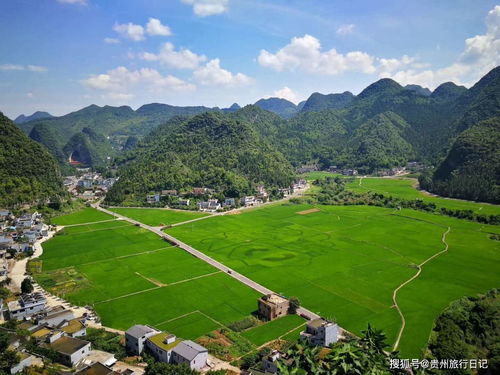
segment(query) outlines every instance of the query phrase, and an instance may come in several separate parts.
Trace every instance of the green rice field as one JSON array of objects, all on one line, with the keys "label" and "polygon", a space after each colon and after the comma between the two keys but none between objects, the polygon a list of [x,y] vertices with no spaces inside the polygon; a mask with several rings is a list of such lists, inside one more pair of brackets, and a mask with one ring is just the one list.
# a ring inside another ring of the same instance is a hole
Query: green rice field
[{"label": "green rice field", "polygon": [[88,207],[81,210],[67,215],[55,217],[51,220],[53,224],[58,225],[72,225],[85,223],[89,223],[107,220],[112,220],[113,216],[90,207]]},{"label": "green rice field", "polygon": [[303,331],[306,321],[298,315],[288,315],[247,330],[240,334],[258,347],[268,342],[285,335],[292,331],[294,331],[300,327]]},{"label": "green rice field", "polygon": [[471,210],[479,214],[496,215],[500,215],[500,206],[486,203],[478,203],[469,201],[432,196],[416,189],[417,180],[408,178],[394,178],[358,177],[346,185],[347,189],[359,192],[365,192],[370,191],[383,194],[387,196],[391,196],[411,200],[420,199],[426,202],[435,204],[439,207],[444,207],[449,209],[462,210]]},{"label": "green rice field", "polygon": [[402,356],[418,357],[426,343],[435,318],[452,301],[465,295],[474,295],[500,285],[500,243],[490,238],[490,233],[496,233],[499,228],[447,217],[410,210],[396,211],[384,208],[365,206],[319,206],[287,204],[261,208],[237,215],[226,215],[168,229],[167,232],[267,287],[286,296],[298,296],[304,306],[323,316],[336,319],[343,328],[358,334],[369,323],[387,333],[390,342],[394,342],[402,323],[392,301],[392,291],[418,271],[415,266],[445,248],[441,238],[450,226],[451,232],[445,237],[450,249],[425,265],[420,277],[402,289],[397,299],[407,320],[400,346]]},{"label": "green rice field", "polygon": [[112,211],[151,226],[164,226],[186,221],[210,215],[202,212],[165,209],[145,208],[126,208],[118,207],[109,209]]}]

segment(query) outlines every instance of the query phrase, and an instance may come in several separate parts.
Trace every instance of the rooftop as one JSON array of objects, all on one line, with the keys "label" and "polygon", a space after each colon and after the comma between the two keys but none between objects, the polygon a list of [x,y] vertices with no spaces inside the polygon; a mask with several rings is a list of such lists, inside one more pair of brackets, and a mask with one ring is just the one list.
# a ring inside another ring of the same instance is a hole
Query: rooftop
[{"label": "rooftop", "polygon": [[113,370],[99,362],[97,362],[93,364],[76,373],[78,375],[107,375],[113,373]]},{"label": "rooftop", "polygon": [[149,340],[155,345],[160,348],[166,351],[169,351],[176,347],[179,343],[181,343],[182,339],[177,339],[173,342],[167,345],[164,341],[167,337],[171,335],[170,333],[166,332],[162,332],[158,334],[153,336],[152,336],[147,340]]},{"label": "rooftop", "polygon": [[129,328],[126,332],[126,334],[136,338],[139,338],[149,333],[155,332],[159,332],[154,329],[148,326],[142,325],[136,325]]},{"label": "rooftop", "polygon": [[190,340],[184,340],[177,345],[174,350],[175,353],[189,361],[193,360],[199,353],[207,352],[207,349],[200,345]]},{"label": "rooftop", "polygon": [[264,297],[262,299],[270,303],[275,304],[279,304],[287,302],[288,301],[284,298],[275,294],[271,294]]},{"label": "rooftop", "polygon": [[51,349],[61,353],[68,354],[70,355],[77,351],[86,346],[90,342],[82,340],[65,336],[64,336],[49,345]]},{"label": "rooftop", "polygon": [[307,325],[313,328],[318,328],[325,325],[331,324],[332,323],[328,321],[321,318],[317,318],[319,319],[315,319],[308,322]]},{"label": "rooftop", "polygon": [[36,338],[40,338],[50,334],[51,332],[52,331],[44,327],[32,333],[32,337]]},{"label": "rooftop", "polygon": [[59,328],[66,333],[73,334],[81,330],[86,327],[85,326],[81,321],[77,319],[73,319],[68,322],[68,326],[67,324],[66,326]]}]

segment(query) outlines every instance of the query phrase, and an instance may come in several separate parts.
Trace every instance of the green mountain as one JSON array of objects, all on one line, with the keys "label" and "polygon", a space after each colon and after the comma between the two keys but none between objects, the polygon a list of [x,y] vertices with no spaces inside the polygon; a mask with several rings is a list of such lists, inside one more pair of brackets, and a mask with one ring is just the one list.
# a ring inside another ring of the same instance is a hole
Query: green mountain
[{"label": "green mountain", "polygon": [[114,156],[115,152],[112,148],[110,143],[103,135],[99,134],[90,128],[84,128],[81,132],[74,134],[66,144],[63,150],[66,157],[74,164],[80,164],[84,166],[90,166],[103,165],[107,163],[108,159]]},{"label": "green mountain", "polygon": [[293,103],[285,99],[272,97],[274,98],[262,99],[258,100],[254,105],[260,108],[277,114],[283,118],[290,118],[298,112],[297,106]]},{"label": "green mountain", "polygon": [[406,88],[404,89],[414,91],[421,95],[425,96],[429,96],[433,93],[427,88],[425,88],[419,85],[413,84],[409,84],[403,87]]},{"label": "green mountain", "polygon": [[131,151],[117,161],[121,166],[119,171],[120,179],[109,192],[106,198],[107,204],[134,203],[143,203],[148,192],[164,189],[188,190],[193,187],[200,186],[212,188],[226,196],[239,196],[253,192],[255,184],[261,183],[269,187],[287,187],[293,179],[293,172],[289,163],[282,154],[278,151],[247,122],[232,115],[213,112],[209,112],[187,119],[176,117],[158,128],[141,142]]},{"label": "green mountain", "polygon": [[9,207],[40,202],[57,199],[65,194],[63,187],[60,173],[56,161],[48,151],[43,146],[27,137],[14,123],[0,112],[0,207]]},{"label": "green mountain", "polygon": [[347,91],[340,94],[330,94],[326,95],[318,93],[314,93],[309,97],[300,110],[302,112],[308,112],[313,111],[318,112],[331,109],[341,109],[347,106],[355,97],[352,93]]},{"label": "green mountain", "polygon": [[431,97],[438,100],[443,100],[448,101],[456,99],[467,92],[467,88],[463,86],[459,86],[452,82],[447,82],[440,85],[432,92]]},{"label": "green mountain", "polygon": [[29,134],[30,138],[46,147],[49,152],[53,155],[60,164],[62,164],[67,161],[67,158],[63,151],[63,142],[61,137],[58,133],[57,130],[43,122],[41,122],[34,125]]},{"label": "green mountain", "polygon": [[53,118],[54,116],[47,112],[38,111],[33,113],[33,114],[29,116],[25,116],[24,114],[19,115],[14,121],[16,124],[20,124],[31,121],[35,120],[39,120],[49,118]]}]

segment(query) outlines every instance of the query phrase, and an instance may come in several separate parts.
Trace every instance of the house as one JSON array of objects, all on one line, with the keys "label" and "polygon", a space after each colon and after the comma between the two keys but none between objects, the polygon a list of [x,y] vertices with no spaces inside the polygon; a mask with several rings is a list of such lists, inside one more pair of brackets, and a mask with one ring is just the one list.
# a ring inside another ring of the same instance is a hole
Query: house
[{"label": "house", "polygon": [[184,206],[189,206],[190,202],[190,199],[180,199],[178,202],[179,205]]},{"label": "house", "polygon": [[12,237],[10,236],[0,236],[0,249],[7,249],[11,248],[14,243]]},{"label": "house", "polygon": [[215,211],[221,208],[221,206],[217,199],[209,199],[208,202],[198,202],[198,208],[203,211]]},{"label": "house", "polygon": [[177,196],[178,194],[177,190],[162,190],[161,193],[162,196]]},{"label": "house", "polygon": [[0,209],[0,221],[4,221],[8,219],[10,217],[11,213],[10,211],[4,209]]},{"label": "house", "polygon": [[152,336],[160,333],[160,332],[148,326],[142,325],[135,325],[127,330],[125,333],[125,344],[127,352],[136,355],[140,355],[144,348],[144,344],[147,339]]},{"label": "house", "polygon": [[178,364],[187,363],[191,369],[198,370],[206,366],[207,361],[208,357],[208,350],[202,346],[190,340],[184,340],[175,347],[172,352],[172,362]]},{"label": "house", "polygon": [[224,202],[223,206],[227,207],[230,206],[236,206],[236,199],[234,198],[226,198]]},{"label": "house", "polygon": [[355,169],[345,169],[341,171],[343,175],[353,176],[358,175],[358,171]]},{"label": "house", "polygon": [[64,307],[60,305],[58,306],[52,307],[45,310],[33,317],[33,319],[37,324],[42,325],[47,325],[48,327],[55,328],[64,321],[68,321],[74,319],[74,315],[72,311],[64,308]]},{"label": "house", "polygon": [[262,297],[258,299],[258,311],[261,316],[265,319],[269,321],[273,320],[282,316],[287,315],[289,307],[289,301],[281,296],[274,294],[269,294]]},{"label": "house", "polygon": [[80,320],[78,319],[71,319],[73,320],[66,321],[66,320],[60,323],[57,327],[59,329],[63,332],[68,336],[73,337],[78,337],[85,336],[86,334],[86,327],[84,323]]},{"label": "house", "polygon": [[166,332],[162,332],[148,338],[146,341],[146,346],[151,354],[159,361],[167,363],[171,363],[172,350],[183,340],[177,338],[175,335]]},{"label": "house", "polygon": [[76,375],[107,375],[116,374],[111,368],[106,365],[99,362],[98,362],[93,363],[93,364],[85,366],[84,368],[79,371],[74,374]]},{"label": "house", "polygon": [[35,231],[29,230],[31,231],[26,231],[23,233],[23,237],[25,237],[28,241],[29,243],[33,243],[38,239],[39,235],[39,233]]},{"label": "house", "polygon": [[246,196],[241,198],[241,204],[244,206],[249,206],[254,205],[255,201],[255,197],[253,196]]},{"label": "house", "polygon": [[289,188],[280,188],[278,191],[284,196],[282,197],[286,197],[290,195],[291,193],[291,189]]},{"label": "house", "polygon": [[327,168],[328,171],[333,173],[338,172],[338,167],[335,165],[331,165],[333,166],[329,166],[328,170]]},{"label": "house", "polygon": [[104,351],[98,350],[91,350],[87,357],[83,359],[82,363],[88,366],[98,363],[103,365],[109,367],[113,366],[117,361],[117,360],[113,354]]},{"label": "house", "polygon": [[208,188],[200,187],[194,187],[191,192],[192,195],[197,196],[204,195],[209,193],[209,189]]},{"label": "house", "polygon": [[19,362],[12,367],[10,369],[10,374],[15,374],[20,372],[24,370],[24,368],[31,366],[35,358],[34,356],[27,353],[21,352],[17,352],[17,354],[19,358]]},{"label": "house", "polygon": [[160,194],[150,194],[152,195],[147,195],[146,199],[147,203],[152,204],[159,202],[160,202]]},{"label": "house", "polygon": [[268,194],[264,186],[265,185],[260,185],[256,187],[257,193],[257,197],[261,199],[264,199],[268,197]]},{"label": "house", "polygon": [[37,292],[37,293],[26,294],[22,294],[18,300],[10,302],[8,304],[9,315],[10,319],[14,319],[21,320],[26,317],[29,317],[45,309],[46,303],[47,302],[45,298],[42,294]]},{"label": "house", "polygon": [[299,174],[311,172],[319,170],[319,169],[318,165],[312,164],[314,165],[303,165],[299,168],[297,169],[297,173],[299,173]]},{"label": "house", "polygon": [[273,350],[269,355],[263,357],[262,360],[262,367],[265,374],[277,374],[278,372],[278,368],[276,364],[276,362],[280,359],[281,359],[287,364],[291,364],[293,361],[293,359],[287,357],[287,355],[277,350]]},{"label": "house", "polygon": [[58,361],[62,364],[71,367],[83,360],[86,356],[87,357],[91,350],[91,343],[83,340],[66,336],[63,336],[51,343],[47,344],[49,348],[55,351],[60,355]]},{"label": "house", "polygon": [[312,345],[328,347],[332,343],[337,342],[339,330],[338,325],[334,323],[321,318],[320,318],[309,321],[307,324],[305,331],[301,332],[300,335],[301,340],[307,341]]}]

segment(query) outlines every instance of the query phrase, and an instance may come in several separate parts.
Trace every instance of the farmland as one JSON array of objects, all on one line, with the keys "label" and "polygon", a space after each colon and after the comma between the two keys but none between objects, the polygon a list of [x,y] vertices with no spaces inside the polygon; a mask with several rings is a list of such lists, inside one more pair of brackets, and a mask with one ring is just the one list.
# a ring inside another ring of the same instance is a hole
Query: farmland
[{"label": "farmland", "polygon": [[51,220],[53,224],[58,225],[70,225],[95,222],[114,219],[112,216],[97,210],[93,208],[88,207],[81,210],[67,215],[56,217]]},{"label": "farmland", "polygon": [[420,199],[426,202],[435,204],[439,207],[443,207],[456,210],[471,210],[477,213],[495,215],[500,214],[500,206],[484,203],[479,203],[468,201],[453,199],[439,197],[430,195],[416,189],[417,179],[401,178],[386,178],[358,177],[346,185],[346,189],[358,192],[366,192],[370,191],[390,196],[411,200]]},{"label": "farmland", "polygon": [[186,337],[194,339],[214,329],[250,315],[256,308],[257,293],[214,268],[179,249],[171,246],[152,233],[121,220],[115,220],[66,228],[53,238],[43,244],[44,252],[41,258],[33,263],[31,270],[38,269],[34,276],[43,287],[75,304],[92,305],[102,319],[104,325],[124,330],[136,323],[155,325]]},{"label": "farmland", "polygon": [[210,215],[209,214],[195,211],[187,211],[166,209],[144,208],[124,208],[120,207],[118,208],[110,208],[110,211],[123,215],[151,226],[161,226],[170,225]]},{"label": "farmland", "polygon": [[[451,230],[446,239],[449,244],[449,251],[425,265],[419,278],[400,291],[398,302],[406,318],[406,326],[401,342],[400,348],[404,356],[419,356],[421,348],[425,345],[435,317],[453,300],[464,295],[473,295],[497,286],[500,281],[497,264],[500,260],[498,241],[490,239],[488,232],[497,228],[451,218],[408,210],[396,211],[384,208],[364,206],[318,206],[319,211],[313,211],[311,205],[279,205],[254,210],[238,215],[225,215],[169,229],[168,233],[265,286],[287,296],[298,296],[306,307],[324,316],[336,319],[342,327],[359,334],[369,323],[384,330],[393,343],[401,326],[401,319],[393,306],[392,295],[393,290],[416,273],[416,266],[444,248],[442,238],[449,226]],[[296,214],[310,210],[308,214]]]}]

